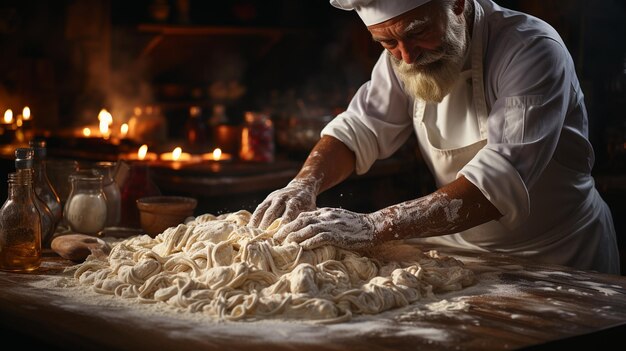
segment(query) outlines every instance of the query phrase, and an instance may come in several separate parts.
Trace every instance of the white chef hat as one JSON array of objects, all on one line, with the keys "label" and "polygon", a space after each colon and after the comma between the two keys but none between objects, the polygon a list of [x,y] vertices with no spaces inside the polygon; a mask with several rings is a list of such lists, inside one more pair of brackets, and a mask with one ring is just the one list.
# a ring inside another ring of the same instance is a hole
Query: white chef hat
[{"label": "white chef hat", "polygon": [[431,0],[330,0],[330,4],[340,9],[347,10],[355,10],[367,27],[376,24],[383,22],[406,12],[424,4]]}]

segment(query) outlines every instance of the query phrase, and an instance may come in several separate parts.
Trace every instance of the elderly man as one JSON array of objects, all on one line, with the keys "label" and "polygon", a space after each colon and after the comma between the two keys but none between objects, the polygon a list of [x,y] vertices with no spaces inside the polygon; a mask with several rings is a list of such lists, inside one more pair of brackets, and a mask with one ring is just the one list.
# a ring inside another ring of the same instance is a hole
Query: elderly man
[{"label": "elderly man", "polygon": [[[417,238],[421,241],[474,250],[504,253],[544,262],[615,274],[620,272],[617,244],[610,210],[595,188],[591,172],[595,155],[588,139],[587,112],[573,62],[561,38],[551,26],[537,18],[501,7],[489,0],[330,0],[333,6],[346,10],[355,10],[375,40],[385,49],[373,69],[371,79],[358,90],[347,109],[329,123],[298,174],[286,187],[272,192],[254,211],[250,225],[264,228],[277,219],[282,219],[282,227],[274,236],[278,241],[299,243],[306,249],[328,244],[358,251],[388,240]],[[316,195],[347,178],[353,172],[364,174],[377,159],[389,157],[404,143],[412,132],[416,133],[420,150],[437,183],[438,190],[428,195],[365,214],[334,208],[316,208]]]}]

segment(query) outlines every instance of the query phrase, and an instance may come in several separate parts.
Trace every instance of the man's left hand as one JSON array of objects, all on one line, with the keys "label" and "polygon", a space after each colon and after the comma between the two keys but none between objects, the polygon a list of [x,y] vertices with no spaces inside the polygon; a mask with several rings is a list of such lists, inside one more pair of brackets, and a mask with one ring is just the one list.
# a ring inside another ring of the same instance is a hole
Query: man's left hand
[{"label": "man's left hand", "polygon": [[274,236],[274,239],[284,243],[293,242],[298,243],[306,249],[310,249],[325,245],[332,245],[346,249],[357,250],[373,246],[376,241],[375,225],[370,217],[366,214],[357,213],[343,209],[335,208],[322,208],[314,211],[303,212],[293,221],[284,225]]}]

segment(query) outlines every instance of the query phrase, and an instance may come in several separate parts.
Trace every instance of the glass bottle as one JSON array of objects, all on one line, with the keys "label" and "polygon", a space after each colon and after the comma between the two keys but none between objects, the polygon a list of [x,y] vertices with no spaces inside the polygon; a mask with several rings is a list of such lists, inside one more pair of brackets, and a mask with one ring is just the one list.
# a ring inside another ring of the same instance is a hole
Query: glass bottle
[{"label": "glass bottle", "polygon": [[271,119],[266,114],[253,112],[246,112],[241,137],[240,158],[245,161],[268,162],[274,161],[275,144],[274,143],[274,127]]},{"label": "glass bottle", "polygon": [[[44,201],[35,194],[34,202],[40,216],[41,228],[41,240],[43,246],[48,246],[56,229],[56,224],[54,216]],[[15,151],[15,167],[18,174],[23,172],[32,173],[31,177],[33,180],[33,191],[35,191],[35,185],[34,154],[34,149],[29,147],[27,148],[17,148]]]},{"label": "glass bottle", "polygon": [[46,157],[47,155],[46,142],[42,140],[35,141],[30,141],[29,145],[34,151],[34,187],[36,196],[46,204],[53,216],[54,230],[62,218],[62,210],[60,198],[52,186],[47,174],[46,165]]},{"label": "glass bottle", "polygon": [[120,187],[121,189],[121,215],[120,226],[132,228],[140,228],[139,211],[136,202],[140,197],[155,196],[161,195],[161,191],[153,181],[152,181],[148,165],[141,162],[135,162],[129,164],[128,174]]},{"label": "glass bottle", "polygon": [[92,235],[98,233],[104,228],[107,217],[107,203],[103,188],[103,176],[90,171],[80,171],[70,176],[72,188],[64,209],[64,217],[71,230],[77,233]]},{"label": "glass bottle", "polygon": [[119,186],[115,180],[114,177],[116,166],[115,162],[97,162],[94,171],[98,174],[103,176],[103,190],[106,197],[107,207],[107,218],[105,223],[105,227],[113,227],[119,225],[121,214],[121,191]]},{"label": "glass bottle", "polygon": [[8,174],[8,197],[0,210],[0,270],[16,272],[29,272],[38,268],[41,263],[42,244],[41,246],[42,234],[40,215],[35,204],[35,195],[33,187],[32,171],[23,171]]}]

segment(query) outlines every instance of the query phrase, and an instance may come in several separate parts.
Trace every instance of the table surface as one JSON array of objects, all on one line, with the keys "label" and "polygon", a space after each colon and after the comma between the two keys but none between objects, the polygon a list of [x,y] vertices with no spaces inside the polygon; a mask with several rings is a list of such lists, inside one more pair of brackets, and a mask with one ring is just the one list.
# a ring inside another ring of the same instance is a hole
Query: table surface
[{"label": "table surface", "polygon": [[[144,349],[167,350],[378,350],[413,350],[421,348],[432,350],[487,350],[518,349],[570,344],[580,346],[583,340],[605,344],[610,337],[617,337],[626,330],[626,277],[572,269],[567,267],[539,264],[503,255],[470,253],[437,248],[441,254],[455,257],[476,273],[477,282],[464,290],[438,295],[434,299],[418,301],[412,305],[373,316],[356,316],[349,322],[325,325],[308,322],[269,320],[257,322],[221,322],[199,318],[190,318],[188,313],[156,313],[113,297],[94,294],[94,301],[57,293],[58,289],[39,283],[57,278],[72,263],[46,251],[42,266],[37,272],[29,274],[0,272],[0,325],[2,340],[26,338],[49,350],[59,349],[68,350],[133,350]],[[95,300],[101,298],[110,302],[104,304]]]}]

